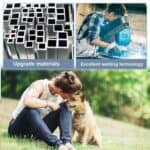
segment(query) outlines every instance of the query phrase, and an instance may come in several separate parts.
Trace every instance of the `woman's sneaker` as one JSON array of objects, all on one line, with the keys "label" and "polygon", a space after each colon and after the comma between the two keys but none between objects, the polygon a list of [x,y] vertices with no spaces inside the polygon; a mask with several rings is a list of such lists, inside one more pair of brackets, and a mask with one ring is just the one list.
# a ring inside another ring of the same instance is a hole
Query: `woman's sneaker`
[{"label": "woman's sneaker", "polygon": [[67,149],[68,150],[76,150],[74,146],[70,143],[66,143],[65,146]]},{"label": "woman's sneaker", "polygon": [[64,145],[60,145],[58,148],[58,150],[68,150],[68,148]]}]

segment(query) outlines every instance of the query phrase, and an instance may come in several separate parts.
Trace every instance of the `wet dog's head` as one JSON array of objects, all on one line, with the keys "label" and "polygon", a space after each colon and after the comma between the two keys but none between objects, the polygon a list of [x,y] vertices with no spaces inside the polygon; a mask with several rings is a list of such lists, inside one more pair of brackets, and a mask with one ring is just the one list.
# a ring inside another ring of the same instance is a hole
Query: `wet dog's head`
[{"label": "wet dog's head", "polygon": [[83,113],[84,114],[86,110],[85,111],[86,108],[85,107],[86,97],[84,93],[81,93],[73,96],[74,98],[74,99],[67,102],[68,109],[72,112],[75,113]]}]

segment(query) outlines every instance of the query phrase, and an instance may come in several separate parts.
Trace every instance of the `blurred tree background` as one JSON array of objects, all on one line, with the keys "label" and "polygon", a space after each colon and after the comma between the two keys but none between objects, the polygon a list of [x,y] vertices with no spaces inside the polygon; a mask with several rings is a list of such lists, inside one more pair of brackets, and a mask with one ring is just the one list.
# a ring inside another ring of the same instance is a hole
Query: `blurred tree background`
[{"label": "blurred tree background", "polygon": [[[75,71],[78,75],[83,83],[83,87],[82,91],[87,94],[87,99],[90,103],[92,107],[94,112],[103,115],[113,118],[130,122],[143,126],[150,128],[150,70],[125,70],[121,71],[109,70],[110,71],[104,70],[93,70],[88,71]],[[39,79],[50,78],[55,75],[59,73],[59,71],[2,71],[2,85],[1,92],[3,97],[9,97],[19,99],[22,93],[25,89],[31,82]]]}]

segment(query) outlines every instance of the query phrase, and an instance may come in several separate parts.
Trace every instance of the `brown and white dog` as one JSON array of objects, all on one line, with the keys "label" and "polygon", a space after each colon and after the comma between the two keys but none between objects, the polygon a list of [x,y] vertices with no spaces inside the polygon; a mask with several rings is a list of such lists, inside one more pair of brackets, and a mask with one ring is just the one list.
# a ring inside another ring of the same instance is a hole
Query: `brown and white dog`
[{"label": "brown and white dog", "polygon": [[86,100],[85,94],[81,93],[82,94],[74,95],[74,100],[72,101],[67,102],[67,105],[69,109],[72,113],[73,115],[73,120],[72,118],[73,124],[73,137],[75,133],[76,132],[77,132],[77,136],[76,141],[83,144],[83,145],[87,144],[98,145],[100,148],[101,146],[101,133],[98,128],[91,108],[89,104]]}]

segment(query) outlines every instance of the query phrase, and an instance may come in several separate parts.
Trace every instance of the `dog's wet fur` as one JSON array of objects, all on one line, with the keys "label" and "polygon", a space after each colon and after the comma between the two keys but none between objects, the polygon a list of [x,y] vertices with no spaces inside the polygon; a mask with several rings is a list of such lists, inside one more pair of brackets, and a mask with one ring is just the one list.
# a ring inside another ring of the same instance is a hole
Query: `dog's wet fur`
[{"label": "dog's wet fur", "polygon": [[73,123],[73,137],[76,131],[77,132],[77,136],[76,141],[80,143],[85,145],[86,144],[99,145],[97,146],[101,147],[101,133],[97,126],[96,121],[93,114],[92,110],[89,104],[86,100],[86,98],[85,94],[81,93],[77,95],[74,95],[74,100],[68,102],[67,105],[69,109],[72,113],[73,117],[72,119]]}]

